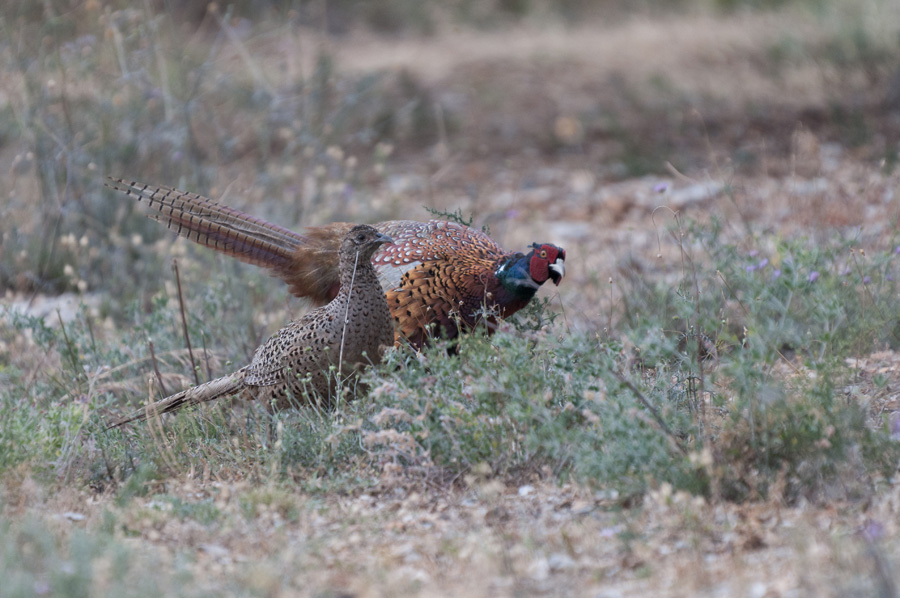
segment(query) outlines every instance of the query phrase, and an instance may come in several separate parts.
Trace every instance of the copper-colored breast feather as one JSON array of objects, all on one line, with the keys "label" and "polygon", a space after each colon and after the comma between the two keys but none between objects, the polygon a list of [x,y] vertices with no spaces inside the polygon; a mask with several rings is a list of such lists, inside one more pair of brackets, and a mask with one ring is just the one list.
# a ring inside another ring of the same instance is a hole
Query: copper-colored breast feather
[{"label": "copper-colored breast feather", "polygon": [[[439,330],[428,330],[428,324],[433,323],[449,337],[454,337],[458,332],[458,320],[468,326],[474,326],[479,318],[474,315],[480,306],[490,302],[488,295],[491,291],[489,281],[493,279],[492,274],[503,254],[493,250],[492,243],[485,247],[476,239],[460,241],[468,247],[464,252],[457,251],[452,259],[438,254],[404,271],[398,285],[386,290],[388,304],[398,330],[398,338],[406,338],[415,346],[421,346],[430,334],[440,334]],[[376,264],[376,270],[380,271],[390,267]]]}]

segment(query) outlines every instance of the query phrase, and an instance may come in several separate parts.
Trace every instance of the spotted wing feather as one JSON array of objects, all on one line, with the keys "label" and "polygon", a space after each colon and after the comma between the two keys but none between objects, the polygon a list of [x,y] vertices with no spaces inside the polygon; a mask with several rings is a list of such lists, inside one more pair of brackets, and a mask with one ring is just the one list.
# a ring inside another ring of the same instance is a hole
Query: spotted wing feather
[{"label": "spotted wing feather", "polygon": [[434,220],[426,223],[406,221],[394,221],[375,226],[395,239],[395,245],[381,247],[372,259],[386,295],[397,328],[398,338],[405,338],[415,346],[421,346],[429,335],[428,324],[435,323],[449,336],[456,336],[458,319],[471,326],[477,323],[479,308],[487,302],[496,282],[493,272],[506,254],[495,242],[482,232],[454,223]]}]

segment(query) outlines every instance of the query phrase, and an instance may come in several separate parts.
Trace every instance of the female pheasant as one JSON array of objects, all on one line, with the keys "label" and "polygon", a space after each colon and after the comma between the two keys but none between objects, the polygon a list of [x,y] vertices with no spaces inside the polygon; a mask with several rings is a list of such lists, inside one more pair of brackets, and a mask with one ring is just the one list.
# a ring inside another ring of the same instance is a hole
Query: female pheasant
[{"label": "female pheasant", "polygon": [[[558,285],[565,273],[565,250],[555,245],[534,243],[527,254],[505,251],[483,232],[456,223],[433,220],[425,223],[399,220],[377,223],[373,227],[394,239],[394,245],[384,246],[374,253],[372,260],[396,326],[397,343],[405,339],[415,348],[421,348],[432,335],[454,338],[461,327],[470,328],[482,322],[492,331],[498,319],[508,317],[528,304],[542,284],[549,280]],[[307,228],[302,235],[217,203],[202,196],[163,186],[152,186],[110,178],[109,186],[139,200],[144,199],[152,210],[148,215],[184,237],[248,263],[264,267],[286,282],[294,295],[309,298],[318,306],[333,299],[342,287],[334,256],[342,238],[353,224],[339,223]]]},{"label": "female pheasant", "polygon": [[148,413],[161,414],[231,395],[241,394],[281,409],[297,405],[308,399],[317,400],[325,404],[332,404],[338,383],[344,384],[358,366],[380,362],[384,348],[390,346],[394,340],[392,321],[385,298],[371,262],[372,256],[383,243],[393,243],[392,239],[368,225],[355,225],[343,236],[338,250],[340,291],[331,303],[310,312],[281,329],[258,348],[250,364],[234,373],[172,395],[155,403],[145,410],[114,423],[111,427],[145,419]]}]

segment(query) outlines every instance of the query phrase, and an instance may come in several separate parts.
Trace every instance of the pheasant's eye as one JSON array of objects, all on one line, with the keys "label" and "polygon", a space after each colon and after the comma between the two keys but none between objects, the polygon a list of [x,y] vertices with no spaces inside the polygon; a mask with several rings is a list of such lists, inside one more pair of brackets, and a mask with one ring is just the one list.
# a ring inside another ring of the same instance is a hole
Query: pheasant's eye
[{"label": "pheasant's eye", "polygon": [[365,237],[366,236],[362,233],[361,233],[357,235],[357,240],[361,242],[364,241]]},{"label": "pheasant's eye", "polygon": [[546,259],[548,254],[547,253],[546,249],[542,249],[544,250],[541,250],[540,254],[539,254],[542,259]]}]

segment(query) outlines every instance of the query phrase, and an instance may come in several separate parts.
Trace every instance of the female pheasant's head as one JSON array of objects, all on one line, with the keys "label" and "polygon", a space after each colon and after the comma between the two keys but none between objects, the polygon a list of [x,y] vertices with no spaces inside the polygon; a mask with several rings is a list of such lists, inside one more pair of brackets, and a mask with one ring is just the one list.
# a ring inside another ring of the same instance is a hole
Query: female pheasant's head
[{"label": "female pheasant's head", "polygon": [[393,243],[393,239],[390,237],[381,233],[373,227],[368,225],[356,225],[347,233],[342,241],[341,248],[341,254],[348,257],[359,255],[360,259],[368,262],[380,246],[385,243]]},{"label": "female pheasant's head", "polygon": [[528,300],[534,295],[538,288],[548,280],[552,280],[555,285],[559,284],[565,274],[565,250],[555,245],[534,243],[531,247],[531,251],[526,254],[518,253],[514,254],[504,261],[496,271],[496,275],[499,281],[504,288],[518,298]]}]

